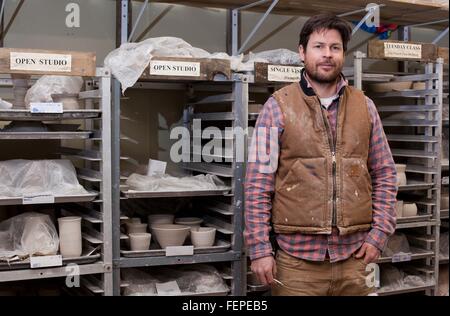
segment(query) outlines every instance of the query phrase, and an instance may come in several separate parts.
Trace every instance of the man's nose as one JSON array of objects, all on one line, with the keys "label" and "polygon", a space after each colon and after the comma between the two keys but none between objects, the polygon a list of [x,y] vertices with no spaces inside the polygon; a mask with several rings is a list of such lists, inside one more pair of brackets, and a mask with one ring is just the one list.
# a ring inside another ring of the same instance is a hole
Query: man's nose
[{"label": "man's nose", "polygon": [[327,58],[331,58],[331,49],[328,47],[324,47],[323,50],[323,57]]}]

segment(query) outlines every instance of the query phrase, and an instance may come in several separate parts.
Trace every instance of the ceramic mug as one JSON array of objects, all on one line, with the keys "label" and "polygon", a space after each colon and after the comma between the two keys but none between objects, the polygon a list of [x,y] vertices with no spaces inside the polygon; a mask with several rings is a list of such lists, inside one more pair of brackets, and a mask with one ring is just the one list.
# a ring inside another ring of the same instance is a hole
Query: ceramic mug
[{"label": "ceramic mug", "polygon": [[58,218],[59,231],[60,247],[60,253],[64,258],[69,257],[77,257],[81,256],[82,250],[82,245],[81,222],[81,217],[75,216],[66,217]]}]

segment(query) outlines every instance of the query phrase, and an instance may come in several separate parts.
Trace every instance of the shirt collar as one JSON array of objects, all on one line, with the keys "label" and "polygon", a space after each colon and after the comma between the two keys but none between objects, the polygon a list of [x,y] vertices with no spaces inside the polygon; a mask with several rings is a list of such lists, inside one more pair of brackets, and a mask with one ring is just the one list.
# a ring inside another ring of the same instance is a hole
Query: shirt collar
[{"label": "shirt collar", "polygon": [[[315,96],[316,94],[309,81],[306,74],[305,69],[302,69],[301,76],[300,85],[302,89],[307,96]],[[344,89],[348,84],[348,82],[344,75],[341,72],[340,76],[340,80],[337,85],[337,93],[340,97],[344,91]]]}]

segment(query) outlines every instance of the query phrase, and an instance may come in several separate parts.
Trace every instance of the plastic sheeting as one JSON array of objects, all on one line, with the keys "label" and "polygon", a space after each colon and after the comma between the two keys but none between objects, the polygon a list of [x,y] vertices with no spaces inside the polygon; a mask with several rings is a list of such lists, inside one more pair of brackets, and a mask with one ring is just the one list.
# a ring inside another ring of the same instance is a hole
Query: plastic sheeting
[{"label": "plastic sheeting", "polygon": [[19,215],[0,223],[0,260],[7,261],[15,257],[24,258],[35,255],[55,255],[59,247],[59,239],[56,229],[49,216],[44,214],[30,212]]},{"label": "plastic sheeting", "polygon": [[250,71],[248,72],[254,71],[254,63],[257,62],[278,64],[285,65],[297,65],[299,66],[304,65],[300,59],[299,53],[286,49],[275,49],[277,50],[272,50],[255,53],[250,53],[248,57],[246,58],[244,63],[239,67],[238,71]]},{"label": "plastic sheeting", "polygon": [[302,64],[298,53],[285,49],[280,49],[262,52],[254,54],[251,52],[243,64],[244,55],[232,56],[222,52],[212,54],[200,48],[194,47],[182,39],[174,37],[159,37],[157,38],[150,38],[138,43],[128,43],[122,44],[119,48],[114,50],[107,55],[104,62],[105,66],[109,68],[114,76],[119,80],[122,86],[122,92],[134,85],[147,67],[154,56],[161,57],[182,57],[201,58],[222,59],[229,60],[231,65],[231,69],[236,72],[249,72],[254,71],[254,62],[260,62],[291,65],[300,65]]},{"label": "plastic sheeting", "polygon": [[52,94],[78,94],[81,90],[84,81],[83,81],[82,77],[70,76],[64,76],[44,75],[36,81],[36,82],[27,92],[25,98],[25,102],[28,107],[31,102],[53,102]]},{"label": "plastic sheeting", "polygon": [[58,196],[87,194],[88,192],[79,184],[74,166],[69,160],[39,160],[35,161],[25,160],[0,161],[0,197],[17,197],[41,195],[49,195]]},{"label": "plastic sheeting", "polygon": [[242,61],[243,56],[232,57],[225,53],[217,53],[211,54],[203,49],[194,47],[182,39],[174,37],[160,37],[156,38],[150,38],[138,43],[124,43],[119,48],[114,50],[107,55],[104,62],[106,67],[110,69],[112,73],[121,83],[123,92],[128,88],[134,85],[147,67],[154,56],[163,57],[182,57],[201,58],[224,59],[230,60],[232,69],[237,69]]},{"label": "plastic sheeting", "polygon": [[426,275],[418,275],[408,274],[392,265],[384,265],[381,271],[381,291],[392,291],[399,290],[412,287],[416,287],[425,286],[432,283],[434,279],[431,277],[427,280]]},{"label": "plastic sheeting", "polygon": [[385,249],[383,252],[383,256],[387,257],[391,257],[397,254],[397,255],[402,254],[410,254],[411,252],[409,244],[405,234],[399,233],[395,233],[397,234],[392,235],[389,239]]},{"label": "plastic sheeting", "polygon": [[147,176],[134,173],[127,179],[126,183],[130,188],[131,190],[140,191],[162,192],[183,191],[212,190],[219,190],[223,188],[226,188],[224,184],[217,176],[208,174],[206,175],[199,175],[188,177],[175,177],[168,175]]},{"label": "plastic sheeting", "polygon": [[164,268],[152,269],[150,274],[136,269],[127,269],[122,271],[122,279],[126,282],[130,284],[124,291],[124,296],[145,296],[158,295],[156,284],[175,281],[179,288],[182,295],[227,293],[229,289],[222,278],[219,273],[214,267],[206,265],[197,265],[193,266],[185,266],[174,268]]}]

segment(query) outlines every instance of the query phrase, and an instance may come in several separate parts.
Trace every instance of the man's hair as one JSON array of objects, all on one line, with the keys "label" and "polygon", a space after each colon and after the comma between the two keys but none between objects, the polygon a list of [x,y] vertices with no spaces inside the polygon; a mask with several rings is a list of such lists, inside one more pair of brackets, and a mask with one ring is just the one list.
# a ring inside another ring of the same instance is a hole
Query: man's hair
[{"label": "man's hair", "polygon": [[300,33],[300,39],[299,44],[306,50],[307,45],[311,34],[315,32],[318,32],[326,30],[335,30],[339,32],[341,36],[343,43],[343,48],[345,52],[347,49],[347,44],[351,37],[352,29],[348,22],[332,14],[322,14],[311,17],[307,20],[302,29]]}]

